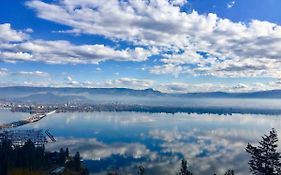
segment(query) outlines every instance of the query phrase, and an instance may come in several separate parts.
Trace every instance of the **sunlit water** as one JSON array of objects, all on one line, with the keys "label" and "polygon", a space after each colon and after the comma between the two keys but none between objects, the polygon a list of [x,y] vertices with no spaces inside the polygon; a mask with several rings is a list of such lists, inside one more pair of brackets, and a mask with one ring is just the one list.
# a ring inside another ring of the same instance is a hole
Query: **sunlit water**
[{"label": "sunlit water", "polygon": [[[174,175],[180,170],[180,160],[184,157],[187,159],[191,170],[194,174],[222,174],[228,169],[234,169],[237,175],[242,175],[249,174],[249,169],[248,165],[249,157],[245,151],[245,147],[248,142],[255,144],[258,142],[263,134],[267,134],[271,128],[276,128],[281,134],[281,116],[251,115],[241,115],[237,114],[230,116],[188,114],[171,114],[157,113],[153,114],[145,113],[123,112],[97,112],[93,113],[63,113],[51,115],[36,123],[30,124],[17,129],[35,128],[36,129],[49,129],[58,141],[54,143],[48,143],[46,147],[49,150],[59,150],[60,147],[68,147],[72,153],[79,151],[91,173],[96,174],[104,174],[109,171],[114,170],[127,174],[136,174],[137,170],[137,166],[142,165],[146,168],[146,174],[151,175],[157,174]],[[0,123],[5,123],[28,117],[28,113],[13,113],[2,110],[0,113]]]}]

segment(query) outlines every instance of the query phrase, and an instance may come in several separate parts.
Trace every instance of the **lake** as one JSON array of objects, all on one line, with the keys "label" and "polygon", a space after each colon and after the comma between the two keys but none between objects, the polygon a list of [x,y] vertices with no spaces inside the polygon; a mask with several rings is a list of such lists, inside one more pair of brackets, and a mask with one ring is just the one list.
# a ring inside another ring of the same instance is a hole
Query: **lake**
[{"label": "lake", "polygon": [[[146,169],[146,174],[150,175],[155,174],[175,175],[179,170],[182,157],[187,159],[191,171],[195,174],[223,174],[228,169],[234,169],[236,175],[242,175],[249,174],[249,168],[248,164],[249,158],[248,154],[244,151],[248,142],[255,144],[260,140],[262,135],[268,133],[272,127],[281,132],[281,116],[261,115],[249,115],[233,114],[232,116],[218,115],[205,115],[180,113],[174,114],[156,113],[152,114],[148,113],[122,112],[94,112],[92,113],[62,113],[51,115],[36,123],[25,125],[17,129],[50,129],[50,132],[56,137],[57,142],[47,144],[45,149],[52,150],[58,150],[62,147],[69,147],[71,153],[79,151],[91,173],[96,174],[105,174],[109,171],[114,170],[127,174],[136,174],[138,165],[143,165]],[[19,120],[28,117],[28,113],[15,113],[5,110],[0,110],[0,123],[5,123]]]}]

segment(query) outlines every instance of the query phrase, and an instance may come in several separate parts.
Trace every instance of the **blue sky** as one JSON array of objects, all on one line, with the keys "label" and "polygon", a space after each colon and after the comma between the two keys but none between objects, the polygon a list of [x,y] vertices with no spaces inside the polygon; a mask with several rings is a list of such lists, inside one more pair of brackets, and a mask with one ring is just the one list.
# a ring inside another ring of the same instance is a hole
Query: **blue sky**
[{"label": "blue sky", "polygon": [[277,89],[281,88],[280,78],[281,72],[281,61],[279,55],[281,48],[281,15],[278,8],[281,4],[280,0],[237,0],[233,1],[225,0],[127,0],[110,0],[106,1],[98,0],[11,0],[1,2],[0,9],[0,86],[13,86],[17,85],[34,86],[52,86],[59,87],[63,86],[80,87],[124,87],[138,89],[151,88],[166,92],[239,91],[251,91]]}]

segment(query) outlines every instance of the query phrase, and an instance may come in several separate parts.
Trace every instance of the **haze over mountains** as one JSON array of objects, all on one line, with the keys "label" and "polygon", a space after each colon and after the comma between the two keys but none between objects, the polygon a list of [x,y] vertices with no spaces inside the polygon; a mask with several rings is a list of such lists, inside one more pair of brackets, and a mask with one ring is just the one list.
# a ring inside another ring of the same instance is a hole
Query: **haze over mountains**
[{"label": "haze over mountains", "polygon": [[151,89],[137,90],[125,88],[75,88],[65,87],[61,88],[45,87],[19,87],[0,87],[0,99],[11,99],[20,101],[46,103],[56,103],[75,102],[88,103],[106,101],[116,102],[120,101],[133,100],[135,101],[145,99],[150,100],[147,98],[159,98],[163,97],[167,99],[168,98],[245,98],[249,99],[253,98],[274,99],[281,99],[281,90],[264,91],[243,93],[212,92],[195,93],[175,94],[164,93]]}]

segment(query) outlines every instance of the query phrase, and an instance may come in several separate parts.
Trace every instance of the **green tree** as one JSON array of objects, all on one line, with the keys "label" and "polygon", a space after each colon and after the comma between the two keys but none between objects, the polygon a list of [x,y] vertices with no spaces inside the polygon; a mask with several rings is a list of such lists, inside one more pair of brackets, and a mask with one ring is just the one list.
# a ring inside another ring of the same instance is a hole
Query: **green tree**
[{"label": "green tree", "polygon": [[74,163],[74,167],[76,171],[79,171],[80,170],[81,164],[80,159],[81,161],[80,153],[78,152],[77,151],[73,159]]},{"label": "green tree", "polygon": [[12,144],[10,140],[8,140],[4,139],[4,141],[3,139],[0,145],[0,175],[6,175],[8,170],[11,165],[12,167],[13,161],[10,159],[14,157],[13,151],[12,148]]},{"label": "green tree", "polygon": [[63,148],[61,148],[59,152],[59,164],[64,164],[64,162],[65,164],[66,154]]},{"label": "green tree", "polygon": [[67,146],[65,153],[66,154],[66,158],[70,157],[69,156],[69,148]]},{"label": "green tree", "polygon": [[224,174],[227,175],[234,175],[234,170],[229,170]]},{"label": "green tree", "polygon": [[138,167],[138,171],[137,174],[140,175],[144,175],[145,171],[145,169],[142,165]]},{"label": "green tree", "polygon": [[86,167],[81,174],[82,175],[89,175],[90,174],[88,169]]},{"label": "green tree", "polygon": [[179,173],[177,174],[180,175],[192,175],[192,173],[188,170],[187,165],[187,161],[184,159],[182,159],[181,164],[181,169]]},{"label": "green tree", "polygon": [[277,146],[278,138],[275,129],[272,129],[269,134],[270,135],[264,135],[259,143],[259,146],[252,146],[252,145],[248,143],[246,150],[251,156],[251,160],[249,162],[250,167],[250,171],[255,175],[280,175],[281,171],[280,170],[281,165],[280,162],[280,154],[277,150],[278,144]]}]

